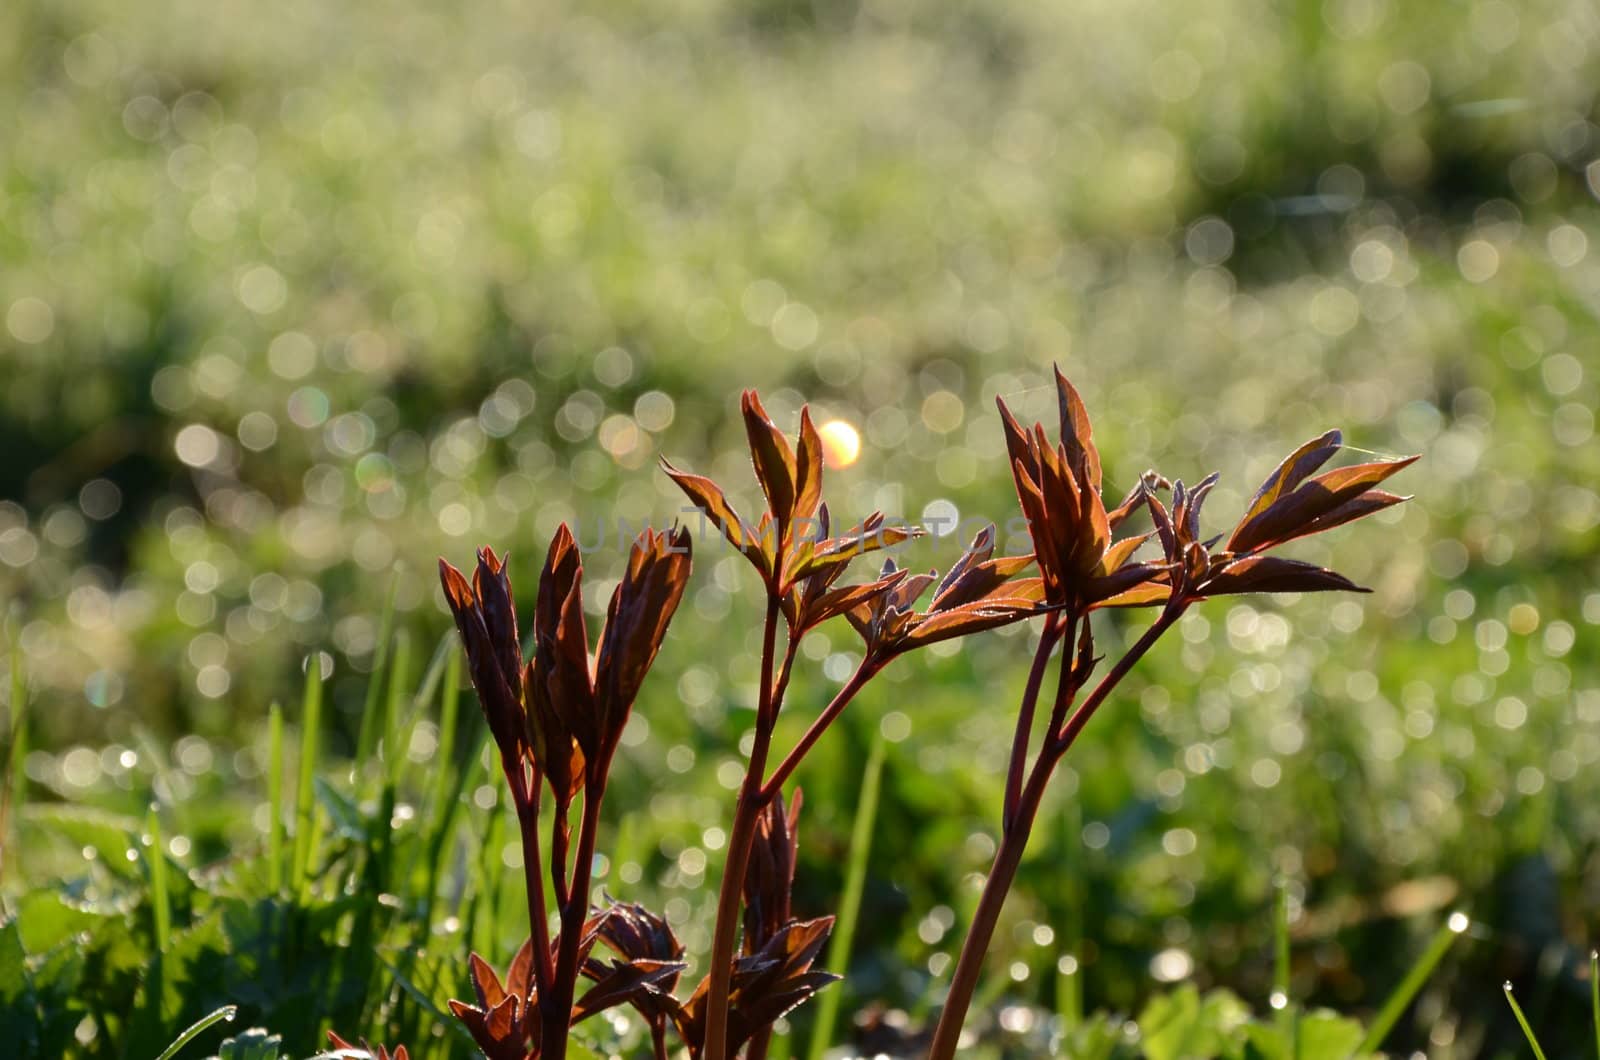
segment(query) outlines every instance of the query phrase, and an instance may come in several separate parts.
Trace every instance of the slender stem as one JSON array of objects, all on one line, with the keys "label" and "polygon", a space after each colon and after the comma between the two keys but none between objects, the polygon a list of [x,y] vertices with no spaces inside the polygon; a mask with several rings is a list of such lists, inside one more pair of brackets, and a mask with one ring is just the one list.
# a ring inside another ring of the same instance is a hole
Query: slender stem
[{"label": "slender stem", "polygon": [[1021,790],[1036,706],[1045,670],[1052,651],[1059,638],[1057,613],[1053,612],[1046,617],[1039,644],[1030,670],[1020,706],[1009,764],[1003,805],[1004,809],[1003,817],[1007,825],[1013,816]]},{"label": "slender stem", "polygon": [[549,1005],[543,1008],[542,1060],[565,1060],[574,994],[579,975],[578,952],[584,925],[588,915],[588,894],[606,775],[610,765],[606,765],[592,772],[586,785],[575,861],[572,866],[571,885],[568,898],[560,910],[561,930]]},{"label": "slender stem", "polygon": [[780,599],[775,592],[769,592],[763,635],[761,673],[755,739],[737,802],[719,896],[708,975],[704,1060],[727,1060],[728,1003],[743,882],[759,812],[763,804],[762,781],[776,713],[772,678],[777,625],[780,613]]},{"label": "slender stem", "polygon": [[885,664],[868,655],[825,708],[813,721],[801,738],[785,756],[761,789],[763,805],[781,791],[783,786],[806,755],[869,679],[882,669]]},{"label": "slender stem", "polygon": [[664,1018],[658,1017],[650,1021],[653,1055],[654,1060],[669,1060],[669,1053],[667,1043],[665,1022]]},{"label": "slender stem", "polygon": [[570,895],[567,879],[567,868],[570,845],[570,827],[568,821],[570,803],[562,806],[558,801],[552,825],[550,864],[552,887],[558,909],[568,904]]},{"label": "slender stem", "polygon": [[[1093,713],[1162,634],[1181,616],[1184,604],[1170,605],[1097,685],[1093,691],[1056,732],[1059,719],[1052,717],[1053,731],[1047,735],[1019,796],[1016,811],[1004,832],[962,949],[930,1050],[929,1060],[952,1060],[998,919],[1022,858],[1045,789],[1061,757],[1068,750]],[[1054,715],[1066,712],[1078,687],[1071,674],[1071,652],[1063,653]]]},{"label": "slender stem", "polygon": [[1072,644],[1077,625],[1075,618],[1064,639],[1068,645],[1063,651],[1063,657],[1058,672],[1057,686],[1044,741],[1046,747],[1051,746],[1055,734],[1060,730],[1078,694],[1089,675],[1089,667],[1079,668],[1080,653],[1074,651]]},{"label": "slender stem", "polygon": [[540,859],[539,818],[541,791],[537,774],[530,779],[520,763],[503,762],[508,778],[512,778],[513,794],[518,816],[527,894],[526,898],[533,946],[534,987],[539,998],[545,997],[550,988],[552,970],[550,962],[549,929]]},{"label": "slender stem", "polygon": [[783,703],[800,641],[799,636],[791,636],[787,641],[785,652],[779,667],[773,690],[769,697],[769,728],[775,726],[777,715]]},{"label": "slender stem", "polygon": [[964,1020],[978,982],[994,931],[1006,897],[1020,864],[1044,791],[1059,759],[1052,746],[1042,748],[1020,793],[1012,826],[1003,835],[960,954],[949,992],[930,1047],[929,1060],[952,1060],[956,1055]]},{"label": "slender stem", "polygon": [[[769,730],[775,726],[778,712],[786,692],[800,638],[790,632],[782,662],[779,667],[773,694]],[[743,1056],[745,1060],[766,1060],[773,1029],[772,1023],[768,1023],[757,1028],[746,1045]],[[763,787],[759,788],[756,805],[758,810],[764,808],[772,799],[774,790]],[[759,781],[762,774],[758,772],[753,775]],[[783,919],[787,919],[788,914],[786,908],[783,912]]]},{"label": "slender stem", "polygon": [[1137,642],[1123,655],[1061,728],[1055,740],[1060,752],[1065,752],[1074,742],[1096,710],[1129,672],[1154,644],[1182,615],[1187,605],[1180,603],[1165,609],[1154,623],[1146,629]]}]

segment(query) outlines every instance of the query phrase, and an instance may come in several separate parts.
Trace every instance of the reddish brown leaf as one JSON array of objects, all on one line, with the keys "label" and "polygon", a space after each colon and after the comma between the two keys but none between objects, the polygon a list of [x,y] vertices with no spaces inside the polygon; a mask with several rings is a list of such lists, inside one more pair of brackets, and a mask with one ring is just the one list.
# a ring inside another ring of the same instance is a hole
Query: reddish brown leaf
[{"label": "reddish brown leaf", "polygon": [[526,1060],[527,1052],[522,1036],[509,1034],[497,1035],[491,1027],[488,1014],[452,998],[448,1003],[452,1013],[465,1027],[487,1060]]},{"label": "reddish brown leaf", "polygon": [[997,397],[996,402],[1001,418],[1010,464],[1015,465],[1021,464],[1021,471],[1016,473],[1019,483],[1024,478],[1031,480],[1037,476],[1038,462],[1029,433],[1023,429],[1002,399]]},{"label": "reddish brown leaf", "polygon": [[1353,500],[1418,459],[1414,456],[1396,460],[1365,463],[1332,471],[1303,482],[1290,492],[1279,496],[1271,505],[1242,521],[1229,540],[1227,550],[1237,553],[1256,552],[1307,534],[1306,527]]},{"label": "reddish brown leaf", "polygon": [[[554,537],[539,584],[536,611],[536,654],[533,668],[536,681],[542,682],[548,708],[559,717],[567,733],[576,740],[586,759],[594,760],[599,751],[599,729],[581,590],[582,572],[578,551],[569,531],[563,523]],[[563,754],[561,732],[551,732],[546,742],[553,760]],[[556,762],[540,764],[548,769],[556,769]]]},{"label": "reddish brown leaf", "polygon": [[663,533],[647,530],[633,545],[625,575],[611,596],[596,665],[597,701],[604,747],[615,746],[645,675],[654,660],[686,587],[690,568],[690,538],[686,527]]},{"label": "reddish brown leaf", "polygon": [[790,920],[790,902],[798,849],[798,816],[803,799],[797,787],[787,814],[781,792],[761,809],[757,819],[756,831],[743,884],[743,894],[745,902],[743,952],[749,955],[762,947]]},{"label": "reddish brown leaf", "polygon": [[1091,606],[1095,609],[1150,606],[1166,603],[1171,595],[1171,585],[1153,581],[1145,581],[1121,593],[1098,601]]},{"label": "reddish brown leaf", "polygon": [[595,983],[573,1007],[570,1023],[574,1025],[604,1010],[623,1004],[637,1004],[645,998],[659,999],[664,992],[663,985],[676,978],[686,966],[682,961],[663,961],[645,958],[638,958],[628,962],[612,960],[606,965]]},{"label": "reddish brown leaf", "polygon": [[1062,439],[1075,470],[1089,491],[1098,493],[1101,487],[1101,467],[1098,452],[1092,441],[1092,429],[1086,409],[1079,394],[1057,366],[1053,368],[1057,389]]},{"label": "reddish brown leaf", "polygon": [[769,503],[769,509],[776,521],[779,539],[784,538],[795,509],[797,468],[795,455],[786,439],[767,414],[754,390],[746,390],[741,397],[741,407],[757,478]]},{"label": "reddish brown leaf", "polygon": [[1409,496],[1398,495],[1379,489],[1371,489],[1317,517],[1302,527],[1302,532],[1295,536],[1307,536],[1323,532],[1370,515],[1410,499]]},{"label": "reddish brown leaf", "polygon": [[764,577],[771,577],[771,567],[761,547],[757,530],[742,520],[728,502],[724,493],[712,480],[677,469],[663,457],[660,464],[665,473],[684,491],[696,509],[715,525],[732,546],[758,567]]},{"label": "reddish brown leaf", "polygon": [[392,1052],[383,1045],[371,1046],[366,1039],[360,1039],[359,1048],[330,1030],[328,1036],[332,1049],[353,1054],[364,1054],[374,1060],[409,1060],[409,1053],[404,1045],[397,1046]]},{"label": "reddish brown leaf", "polygon": [[469,955],[469,968],[470,978],[481,1009],[488,1011],[499,1005],[508,995],[492,967],[475,952]]},{"label": "reddish brown leaf", "polygon": [[491,732],[503,756],[512,761],[520,761],[525,747],[524,720],[520,696],[520,673],[509,680],[501,665],[506,653],[490,634],[481,602],[463,574],[441,558],[439,562],[441,582],[467,656],[469,673]]},{"label": "reddish brown leaf", "polygon": [[786,580],[790,584],[825,572],[840,570],[851,561],[860,556],[899,544],[925,535],[921,529],[887,524],[879,513],[875,513],[866,520],[844,533],[817,543],[805,554],[798,557]]},{"label": "reddish brown leaf", "polygon": [[485,546],[479,550],[479,560],[474,576],[474,588],[488,633],[502,672],[513,693],[520,698],[520,676],[523,663],[512,591],[505,561],[497,558],[493,550]]},{"label": "reddish brown leaf", "polygon": [[1267,509],[1286,490],[1291,490],[1330,459],[1342,445],[1342,433],[1335,428],[1305,443],[1284,459],[1266,479],[1253,497],[1241,520],[1242,525]]},{"label": "reddish brown leaf", "polygon": [[1040,613],[1040,608],[1035,601],[1002,597],[997,597],[934,612],[915,622],[902,640],[902,649],[906,650],[999,627]]},{"label": "reddish brown leaf", "polygon": [[[814,921],[791,921],[755,955],[736,958],[732,975],[727,1045],[731,1056],[750,1038],[839,977],[810,969],[831,930],[833,918],[825,916]],[[690,1047],[691,1055],[698,1056],[704,1046],[706,1000],[709,980],[702,980],[691,997],[673,1016],[681,1037]]]},{"label": "reddish brown leaf", "polygon": [[1103,555],[1096,573],[1100,576],[1111,574],[1124,566],[1138,549],[1156,533],[1152,530],[1143,534],[1129,537],[1112,544]]},{"label": "reddish brown leaf", "polygon": [[828,591],[819,597],[811,610],[812,624],[816,624],[866,604],[875,597],[889,590],[910,572],[902,569],[893,571],[888,575],[873,582],[849,585]]},{"label": "reddish brown leaf", "polygon": [[1170,569],[1170,563],[1140,563],[1123,566],[1109,574],[1089,579],[1085,584],[1085,600],[1092,606],[1123,595],[1141,584],[1165,577]]},{"label": "reddish brown leaf", "polygon": [[1343,591],[1370,592],[1334,571],[1300,561],[1269,556],[1248,556],[1227,563],[1220,572],[1212,575],[1195,588],[1194,595],[1203,597],[1258,592],[1298,592]]},{"label": "reddish brown leaf", "polygon": [[792,518],[797,521],[810,519],[817,514],[822,496],[823,446],[819,435],[813,424],[808,407],[803,407],[801,411],[798,448],[796,453],[795,498]]}]

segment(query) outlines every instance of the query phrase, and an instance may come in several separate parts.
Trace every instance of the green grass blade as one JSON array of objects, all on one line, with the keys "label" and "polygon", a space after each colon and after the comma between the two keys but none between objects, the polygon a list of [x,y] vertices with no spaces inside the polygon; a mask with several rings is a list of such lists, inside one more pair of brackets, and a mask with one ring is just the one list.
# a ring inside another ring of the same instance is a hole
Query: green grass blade
[{"label": "green grass blade", "polygon": [[413,696],[413,702],[419,708],[424,708],[430,703],[449,667],[451,657],[460,653],[455,650],[457,642],[455,630],[451,629],[448,633],[439,639],[422,678]]},{"label": "green grass blade", "polygon": [[1061,827],[1059,858],[1062,866],[1062,886],[1067,908],[1063,921],[1056,968],[1056,1007],[1064,1032],[1070,1032],[1083,1022],[1083,982],[1080,956],[1083,934],[1083,874],[1081,868],[1082,805],[1076,798],[1069,798],[1060,817]]},{"label": "green grass blade", "polygon": [[[859,917],[886,748],[886,740],[880,730],[872,740],[860,790],[853,825],[844,886],[825,966],[842,972],[848,967],[850,951]],[[823,992],[820,997],[808,1055],[811,1060],[821,1060],[831,1041],[843,992],[836,988]]]},{"label": "green grass blade", "polygon": [[303,896],[308,888],[312,849],[312,822],[315,812],[314,783],[318,752],[322,691],[320,654],[314,653],[306,659],[306,679],[303,702],[300,758],[294,808],[296,825],[292,880],[295,893]]},{"label": "green grass blade", "polygon": [[1437,930],[1424,951],[1388,998],[1372,1022],[1358,1052],[1364,1054],[1376,1051],[1457,938],[1469,928],[1470,920],[1464,913],[1455,912],[1448,917],[1446,923]]},{"label": "green grass blade", "polygon": [[1295,1032],[1295,1012],[1291,1000],[1291,960],[1289,894],[1288,880],[1280,876],[1276,885],[1274,916],[1274,966],[1273,989],[1269,1004],[1277,1014],[1276,1021],[1291,1045],[1291,1056],[1298,1058],[1298,1044]]},{"label": "green grass blade", "polygon": [[1276,887],[1274,920],[1275,934],[1274,992],[1286,1001],[1290,993],[1290,938],[1288,881],[1280,877]]},{"label": "green grass blade", "polygon": [[475,1049],[475,1041],[464,1025],[451,1014],[440,1009],[433,996],[421,988],[407,971],[385,956],[380,956],[381,964],[411,999],[440,1026],[454,1033],[462,1046]]},{"label": "green grass blade", "polygon": [[[422,853],[427,859],[427,874],[422,913],[419,918],[419,926],[426,932],[431,925],[432,911],[439,884],[455,848],[452,838],[456,819],[480,754],[456,769],[442,763],[438,774],[440,781],[434,795],[434,819],[427,848]],[[492,737],[485,731],[480,747],[487,747]],[[468,887],[472,878],[468,875]]]},{"label": "green grass blade", "polygon": [[405,710],[410,666],[410,639],[403,631],[395,636],[395,645],[389,680],[388,695],[386,701],[382,753],[386,786],[392,790],[397,783],[402,766],[406,759],[409,741],[409,733],[406,723],[409,713]]},{"label": "green grass blade", "polygon": [[270,814],[268,838],[268,875],[270,892],[275,895],[281,893],[283,885],[283,744],[284,730],[281,706],[274,701],[269,710],[269,758],[268,793]]},{"label": "green grass blade", "polygon": [[330,819],[326,813],[317,811],[314,807],[310,817],[306,848],[306,867],[300,878],[296,894],[297,900],[302,905],[309,903],[312,896],[312,889],[317,877],[315,869]]},{"label": "green grass blade", "polygon": [[10,728],[4,790],[0,794],[0,858],[6,850],[16,849],[10,833],[10,822],[21,815],[26,793],[25,762],[28,736],[26,702],[27,688],[20,646],[14,642],[11,651]]},{"label": "green grass blade", "polygon": [[493,953],[496,942],[495,924],[499,913],[501,882],[507,874],[501,860],[501,850],[503,845],[504,811],[497,797],[494,804],[485,811],[487,824],[479,852],[479,885],[474,896],[472,920],[466,933],[470,941],[470,948],[480,953]]},{"label": "green grass blade", "polygon": [[184,1031],[158,1056],[156,1060],[171,1060],[181,1049],[206,1030],[217,1023],[234,1020],[238,1006],[225,1005],[200,1019]]},{"label": "green grass blade", "polygon": [[171,912],[162,835],[156,806],[152,804],[148,810],[146,822],[151,891],[150,898],[153,915],[155,943],[158,953],[166,953],[169,948],[171,929]]},{"label": "green grass blade", "polygon": [[1590,960],[1590,978],[1591,1002],[1594,1026],[1597,1054],[1600,1054],[1600,951],[1591,951]]},{"label": "green grass blade", "polygon": [[1547,1060],[1546,1056],[1541,1047],[1522,1010],[1514,996],[1512,985],[1508,979],[1503,986],[1505,997],[1537,1060]]},{"label": "green grass blade", "polygon": [[454,749],[459,710],[462,651],[449,651],[446,656],[444,683],[442,687],[438,739],[434,760],[436,764],[434,776],[433,806],[436,816],[436,824],[447,816],[443,798],[452,786],[451,775],[454,770]]},{"label": "green grass blade", "polygon": [[390,588],[380,622],[372,669],[368,681],[352,772],[353,777],[359,777],[371,760],[379,735],[378,729],[380,697],[388,664],[388,652],[393,633],[395,610],[399,579],[397,575],[391,579]]}]

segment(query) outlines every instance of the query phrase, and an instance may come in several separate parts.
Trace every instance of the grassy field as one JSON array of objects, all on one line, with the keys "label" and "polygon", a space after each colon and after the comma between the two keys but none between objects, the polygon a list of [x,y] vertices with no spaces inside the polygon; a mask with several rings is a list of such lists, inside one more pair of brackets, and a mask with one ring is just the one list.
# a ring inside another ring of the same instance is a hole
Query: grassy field
[{"label": "grassy field", "polygon": [[[1332,425],[1364,451],[1424,454],[1399,482],[1413,502],[1299,551],[1375,588],[1371,597],[1215,601],[1184,621],[1075,748],[1007,911],[984,1007],[1038,1014],[1005,1048],[1029,1056],[1079,1010],[1138,1015],[1185,983],[1228,989],[1261,1014],[1282,973],[1294,1001],[1370,1020],[1454,909],[1473,920],[1386,1041],[1393,1056],[1524,1055],[1500,985],[1510,979],[1551,1056],[1591,1048],[1589,951],[1600,938],[1600,328],[1599,20],[1586,4],[1204,3],[909,5],[904,0],[423,7],[14,1],[0,14],[0,594],[13,810],[0,888],[34,1007],[0,974],[0,1003],[53,1017],[85,1056],[154,1056],[184,1025],[227,1002],[307,1056],[322,1026],[464,1052],[427,1013],[467,989],[457,958],[472,944],[502,967],[515,946],[519,881],[475,702],[456,673],[433,561],[504,547],[525,595],[558,522],[615,542],[617,521],[670,523],[684,504],[656,457],[712,473],[754,507],[736,397],[753,385],[788,430],[803,403],[860,431],[861,459],[828,479],[834,514],[1005,521],[1016,513],[993,397],[1036,419],[1054,414],[1048,366],[1058,360],[1090,404],[1113,502],[1149,465],[1188,479],[1223,472],[1209,511],[1225,526],[1280,453]],[[836,905],[864,766],[881,738],[884,777],[840,1021],[875,1002],[921,1023],[937,996],[990,856],[1027,635],[1014,631],[904,660],[864,695],[799,774],[808,806],[797,901],[812,915]],[[757,677],[759,596],[736,555],[708,546],[638,710],[612,792],[606,887],[667,912],[701,955]],[[842,625],[801,662],[782,736],[791,739],[847,672],[856,641]],[[597,610],[622,564],[609,544],[586,558]],[[1274,879],[1287,880],[1290,962],[1274,962]],[[932,536],[907,549],[908,564],[945,567],[961,544]],[[321,722],[302,744],[307,656],[320,676]],[[352,764],[364,725],[399,752]]]}]

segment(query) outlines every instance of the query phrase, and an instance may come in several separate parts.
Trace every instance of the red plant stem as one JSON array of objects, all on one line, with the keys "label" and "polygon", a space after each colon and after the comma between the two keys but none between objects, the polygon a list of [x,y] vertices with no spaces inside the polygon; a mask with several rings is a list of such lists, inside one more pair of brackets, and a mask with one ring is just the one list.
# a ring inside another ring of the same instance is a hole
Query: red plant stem
[{"label": "red plant stem", "polygon": [[523,853],[523,863],[527,894],[527,902],[534,956],[533,965],[535,991],[539,997],[545,996],[552,974],[549,951],[548,922],[540,860],[539,822],[541,791],[537,772],[530,777],[521,765],[503,761],[503,766],[510,782],[517,813]]},{"label": "red plant stem", "polygon": [[571,886],[568,898],[560,910],[561,929],[557,959],[548,1006],[542,1006],[542,1060],[564,1060],[575,990],[579,976],[578,952],[584,925],[588,915],[588,894],[607,768],[594,770],[586,785],[576,856],[572,869]]},{"label": "red plant stem", "polygon": [[[1041,748],[1048,750],[1053,745],[1067,715],[1078,693],[1086,682],[1092,669],[1092,662],[1080,672],[1079,663],[1085,661],[1074,648],[1072,635],[1075,631],[1076,621],[1073,628],[1069,629],[1060,669],[1055,697]],[[1085,632],[1090,628],[1086,622]]]},{"label": "red plant stem", "polygon": [[1099,706],[1164,633],[1181,618],[1187,606],[1187,601],[1165,608],[1160,616],[1102,679],[1096,687],[1071,716],[1054,739],[1058,755],[1069,749]]},{"label": "red plant stem", "polygon": [[1028,747],[1031,736],[1036,706],[1049,656],[1060,637],[1057,611],[1046,616],[1040,640],[1027,680],[1020,706],[1009,763],[1003,805],[1003,825],[1008,828],[1015,814],[1021,791]]},{"label": "red plant stem", "polygon": [[885,664],[869,655],[863,661],[776,768],[761,789],[761,806],[777,795],[805,756],[869,679],[881,670]]},{"label": "red plant stem", "polygon": [[758,1029],[752,1036],[743,1054],[743,1060],[765,1060],[769,1049],[771,1037],[773,1033],[773,1025],[769,1023]]},{"label": "red plant stem", "polygon": [[799,644],[799,637],[793,637],[788,640],[783,658],[779,667],[773,690],[769,698],[770,727],[775,725],[777,717],[783,703]]},{"label": "red plant stem", "polygon": [[[930,1047],[929,1060],[954,1060],[961,1033],[1002,908],[1020,865],[1043,795],[1058,763],[1094,712],[1147,651],[1181,614],[1183,605],[1168,607],[1099,683],[1058,733],[1048,734],[1023,787],[1010,826],[1005,829],[957,963],[956,970]],[[1072,655],[1063,652],[1060,689],[1070,698]],[[1058,709],[1065,709],[1071,699],[1058,699]]]},{"label": "red plant stem", "polygon": [[667,1042],[665,1020],[661,1018],[651,1020],[651,1031],[653,1055],[654,1060],[669,1060],[669,1054]]},{"label": "red plant stem", "polygon": [[775,642],[781,602],[776,592],[769,592],[763,635],[761,674],[755,736],[746,773],[741,785],[728,845],[728,854],[720,887],[709,969],[703,1060],[727,1060],[728,1004],[743,884],[763,795],[761,787],[776,714],[772,684]]},{"label": "red plant stem", "polygon": [[552,886],[558,909],[563,908],[569,901],[567,870],[570,843],[569,800],[557,799],[552,824],[550,863]]}]

